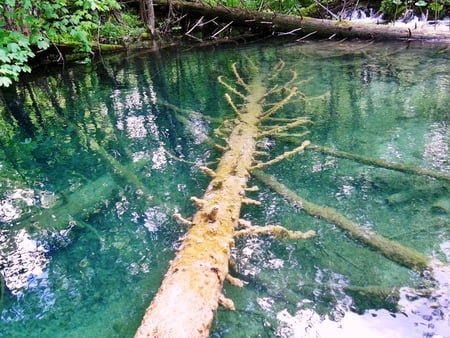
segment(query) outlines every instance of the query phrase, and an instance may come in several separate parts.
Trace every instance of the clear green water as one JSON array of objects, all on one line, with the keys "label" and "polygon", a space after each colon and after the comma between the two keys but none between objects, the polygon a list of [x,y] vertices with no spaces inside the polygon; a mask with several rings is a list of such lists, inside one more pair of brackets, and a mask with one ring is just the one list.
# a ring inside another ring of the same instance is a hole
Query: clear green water
[{"label": "clear green water", "polygon": [[[287,42],[206,50],[148,52],[144,50],[108,57],[93,66],[50,69],[0,93],[0,266],[4,281],[0,309],[0,337],[132,337],[173,256],[185,230],[170,217],[176,210],[187,216],[194,211],[188,197],[201,195],[209,180],[190,163],[211,161],[221,155],[208,141],[224,118],[233,117],[216,76],[232,79],[231,64],[235,61],[240,70],[248,66],[245,56],[259,62],[262,72],[268,72],[281,59],[299,75],[297,86],[309,97],[323,95],[321,99],[307,101],[294,100],[280,111],[279,117],[309,116],[314,123],[308,138],[314,143],[365,156],[405,163],[449,173],[450,51],[438,46],[395,44],[311,43],[298,45]],[[251,197],[261,200],[261,207],[244,207],[242,216],[256,224],[278,223],[293,229],[318,231],[316,238],[299,242],[281,242],[269,237],[252,237],[237,241],[235,253],[239,277],[248,283],[244,289],[225,286],[226,295],[235,301],[237,312],[218,310],[211,335],[215,337],[301,337],[305,336],[348,337],[349,327],[368,337],[417,337],[449,334],[449,294],[426,302],[415,313],[401,314],[389,296],[361,295],[355,289],[373,287],[385,290],[403,287],[426,288],[429,281],[347,237],[339,228],[297,210],[258,181],[251,181],[261,189]],[[309,151],[266,169],[288,187],[314,203],[334,207],[354,221],[404,245],[445,261],[450,258],[449,184],[442,181],[395,172]],[[273,157],[296,146],[292,143],[268,139],[267,147]],[[185,114],[168,109],[166,102],[193,113]],[[279,77],[280,85],[291,77],[288,73]],[[164,150],[187,161],[175,161]]]}]

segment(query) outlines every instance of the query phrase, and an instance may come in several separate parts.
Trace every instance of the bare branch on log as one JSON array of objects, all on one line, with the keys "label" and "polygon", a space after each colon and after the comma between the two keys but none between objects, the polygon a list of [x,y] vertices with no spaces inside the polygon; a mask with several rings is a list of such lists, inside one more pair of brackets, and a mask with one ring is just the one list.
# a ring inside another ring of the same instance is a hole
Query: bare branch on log
[{"label": "bare branch on log", "polygon": [[226,277],[226,282],[227,280],[229,284],[237,287],[241,287],[241,288],[245,286],[245,281],[244,283],[241,279],[231,276],[229,273]]},{"label": "bare branch on log", "polygon": [[222,294],[219,297],[219,305],[225,308],[226,309],[233,311],[235,311],[235,307],[234,303],[231,299],[227,298]]},{"label": "bare branch on log", "polygon": [[234,112],[235,112],[238,117],[241,117],[241,113],[239,109],[236,106],[228,93],[225,93],[225,97],[227,101],[232,108]]},{"label": "bare branch on log", "polygon": [[238,237],[254,235],[260,235],[264,234],[267,235],[272,235],[277,238],[285,240],[288,239],[308,239],[314,237],[316,233],[312,230],[305,232],[297,231],[293,231],[289,230],[284,227],[278,225],[256,226],[253,225],[244,229],[235,232],[235,237]]},{"label": "bare branch on log", "polygon": [[242,201],[243,204],[250,205],[257,205],[257,206],[261,205],[261,202],[250,198],[243,198]]},{"label": "bare branch on log", "polygon": [[306,147],[310,144],[310,141],[306,140],[300,146],[296,148],[291,151],[288,151],[282,154],[267,162],[261,163],[259,163],[251,167],[251,170],[264,168],[271,165],[279,162],[289,157],[299,153],[303,152]]},{"label": "bare branch on log", "polygon": [[262,120],[269,118],[272,115],[280,109],[290,101],[297,93],[297,89],[298,88],[294,87],[290,89],[288,94],[284,99],[280,101],[275,105],[267,111],[263,113],[263,117]]},{"label": "bare branch on log", "polygon": [[205,166],[200,166],[199,169],[201,171],[209,176],[213,178],[216,177],[216,172],[213,170]]},{"label": "bare branch on log", "polygon": [[221,83],[223,85],[230,91],[237,95],[243,99],[245,98],[245,95],[241,93],[236,89],[228,84],[224,81],[223,82],[222,76],[219,76],[218,79],[219,83]]},{"label": "bare branch on log", "polygon": [[272,136],[278,133],[303,125],[311,123],[311,121],[305,118],[302,117],[297,119],[293,122],[283,125],[274,127],[269,130],[261,132],[258,136],[259,138],[268,136]]},{"label": "bare branch on log", "polygon": [[233,63],[232,66],[232,70],[237,80],[238,85],[239,84],[248,91],[249,90],[248,86],[242,78],[237,70],[236,65],[236,63]]},{"label": "bare branch on log", "polygon": [[182,214],[178,213],[179,212],[173,214],[173,218],[175,219],[178,224],[183,225],[190,227],[193,225],[192,221],[191,221],[187,219],[180,215]]},{"label": "bare branch on log", "polygon": [[234,21],[231,21],[218,31],[211,36],[213,38],[214,38],[219,34],[229,27],[233,22]]}]

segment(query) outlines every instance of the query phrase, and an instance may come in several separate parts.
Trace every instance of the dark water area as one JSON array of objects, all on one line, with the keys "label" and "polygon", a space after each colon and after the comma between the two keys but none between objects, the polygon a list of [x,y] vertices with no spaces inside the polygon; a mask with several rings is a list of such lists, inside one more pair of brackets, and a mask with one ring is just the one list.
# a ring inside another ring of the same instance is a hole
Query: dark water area
[{"label": "dark water area", "polygon": [[[449,146],[450,92],[450,48],[418,44],[377,44],[344,42],[268,43],[208,49],[148,51],[144,49],[108,56],[90,66],[81,65],[35,72],[16,85],[0,92],[0,337],[132,337],[159,286],[186,230],[171,217],[175,211],[187,217],[196,211],[189,198],[202,195],[210,180],[197,167],[216,160],[222,152],[213,145],[221,140],[214,132],[235,116],[224,96],[228,90],[217,81],[219,75],[233,85],[232,63],[246,77],[250,59],[264,76],[282,59],[286,66],[276,79],[280,86],[297,87],[301,93],[277,113],[278,118],[310,117],[313,124],[292,130],[292,137],[260,139],[260,147],[268,153],[267,160],[295,147],[306,137],[311,143],[355,154],[450,174]],[[260,188],[250,196],[262,202],[261,206],[244,206],[241,216],[255,224],[280,224],[292,230],[316,230],[317,236],[309,240],[281,241],[268,236],[239,238],[232,252],[238,268],[235,275],[247,283],[243,290],[225,284],[224,294],[235,301],[237,311],[218,310],[211,333],[211,337],[348,337],[355,336],[374,337],[450,337],[450,275],[443,273],[433,279],[426,272],[423,276],[390,260],[374,250],[353,239],[337,227],[296,208],[255,178],[250,183]],[[362,227],[443,262],[450,261],[450,183],[444,180],[390,170],[315,151],[308,150],[265,169],[301,197],[320,205],[332,207]],[[294,72],[298,78],[289,83]]]}]

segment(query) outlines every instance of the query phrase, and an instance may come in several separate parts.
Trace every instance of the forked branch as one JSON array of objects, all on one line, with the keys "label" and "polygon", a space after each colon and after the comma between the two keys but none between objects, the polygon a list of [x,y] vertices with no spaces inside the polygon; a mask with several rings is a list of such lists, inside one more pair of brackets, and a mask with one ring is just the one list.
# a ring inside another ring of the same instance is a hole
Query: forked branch
[{"label": "forked branch", "polygon": [[288,94],[284,99],[280,101],[267,111],[263,113],[262,119],[261,120],[263,121],[268,118],[275,113],[289,102],[297,93],[297,89],[298,88],[294,87],[290,89]]},{"label": "forked branch", "polygon": [[245,99],[245,95],[243,94],[233,87],[225,82],[222,78],[222,76],[219,76],[218,78],[218,82],[220,83],[231,92],[239,96],[240,98]]},{"label": "forked branch", "polygon": [[232,66],[232,70],[236,78],[238,84],[239,84],[243,87],[248,91],[249,89],[247,83],[244,82],[244,81],[237,70],[236,65],[236,63],[233,63]]}]

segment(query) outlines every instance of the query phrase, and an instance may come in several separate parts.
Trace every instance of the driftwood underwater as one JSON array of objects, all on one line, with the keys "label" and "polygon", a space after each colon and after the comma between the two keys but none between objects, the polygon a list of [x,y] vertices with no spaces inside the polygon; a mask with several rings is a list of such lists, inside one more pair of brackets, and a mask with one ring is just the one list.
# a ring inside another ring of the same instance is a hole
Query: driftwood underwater
[{"label": "driftwood underwater", "polygon": [[[218,81],[226,87],[231,94],[226,94],[226,98],[236,117],[223,133],[230,135],[225,140],[225,145],[218,145],[224,152],[215,170],[202,166],[201,170],[212,178],[202,198],[192,196],[191,200],[199,209],[190,220],[178,214],[173,215],[177,221],[189,228],[180,248],[167,273],[158,292],[147,310],[135,337],[207,337],[218,305],[234,310],[233,301],[222,294],[223,283],[226,281],[241,288],[245,283],[229,274],[230,254],[236,236],[255,234],[271,234],[277,237],[297,239],[308,239],[315,235],[314,231],[303,232],[290,230],[278,225],[260,227],[240,218],[240,212],[242,204],[261,204],[247,195],[257,187],[247,187],[251,170],[256,167],[263,167],[265,163],[254,161],[258,155],[257,142],[259,138],[285,131],[310,122],[303,117],[297,118],[284,125],[274,125],[270,123],[271,117],[297,94],[297,88],[286,86],[287,95],[281,100],[269,106],[265,103],[275,93],[279,93],[283,88],[265,86],[283,70],[284,65],[281,61],[267,78],[260,77],[257,66],[250,64],[251,80],[247,83],[233,64],[236,87],[219,77]],[[303,151],[310,142],[305,140],[302,145],[265,164],[269,165]],[[237,104],[231,95],[241,100],[243,104]],[[297,77],[293,72],[293,80]]]},{"label": "driftwood underwater", "polygon": [[[225,97],[235,115],[234,119],[228,121],[214,133],[223,139],[223,144],[214,145],[224,152],[215,170],[203,165],[198,168],[212,178],[202,197],[191,196],[191,200],[198,210],[192,217],[185,217],[177,213],[173,217],[188,229],[181,246],[170,266],[156,295],[147,309],[135,337],[208,337],[215,313],[219,305],[231,310],[236,310],[233,301],[225,297],[222,292],[224,281],[238,287],[244,287],[244,282],[230,275],[230,254],[235,238],[250,235],[271,235],[280,239],[308,239],[315,236],[314,229],[302,232],[275,225],[257,226],[239,216],[243,204],[261,205],[260,201],[251,198],[251,193],[258,190],[257,186],[248,187],[249,177],[254,177],[285,198],[296,208],[339,227],[351,238],[379,252],[387,258],[420,274],[428,276],[438,283],[437,291],[422,292],[427,295],[448,294],[448,286],[445,282],[445,276],[450,273],[447,265],[435,259],[361,227],[332,208],[317,205],[304,199],[271,176],[264,173],[262,169],[301,153],[308,149],[346,158],[366,164],[447,181],[448,175],[409,166],[370,159],[313,145],[305,137],[309,134],[304,130],[312,123],[307,117],[298,117],[290,119],[278,118],[274,115],[300,93],[295,85],[297,74],[292,71],[292,78],[281,87],[271,82],[284,70],[284,64],[281,60],[268,75],[263,76],[256,65],[249,60],[248,74],[244,77],[233,63],[234,85],[220,76],[218,80],[228,91]],[[291,135],[300,136],[299,145],[288,151],[264,162],[257,159],[267,154],[258,148],[258,141],[265,137],[276,138]],[[191,114],[166,103],[166,108],[174,110],[178,114]],[[294,132],[301,128],[301,133]]]}]

